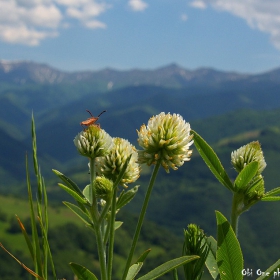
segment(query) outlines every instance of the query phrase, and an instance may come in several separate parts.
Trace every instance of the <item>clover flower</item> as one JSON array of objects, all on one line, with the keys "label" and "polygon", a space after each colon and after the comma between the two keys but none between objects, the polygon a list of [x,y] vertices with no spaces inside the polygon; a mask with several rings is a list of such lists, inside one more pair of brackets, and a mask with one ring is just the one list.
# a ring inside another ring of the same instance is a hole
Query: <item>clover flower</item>
[{"label": "clover flower", "polygon": [[98,126],[88,126],[85,130],[81,132],[75,137],[74,142],[75,146],[76,146],[79,153],[84,156],[91,158],[101,157],[104,156],[109,153],[110,149],[112,145],[112,140],[111,136]]},{"label": "clover flower", "polygon": [[236,150],[231,153],[231,162],[237,172],[241,172],[244,167],[248,164],[254,161],[258,162],[259,164],[258,173],[256,174],[261,174],[267,165],[264,158],[260,143],[258,141],[254,141]]},{"label": "clover flower", "polygon": [[128,157],[132,154],[130,161],[126,170],[120,183],[122,186],[127,187],[126,184],[135,182],[139,178],[140,174],[140,170],[139,166],[137,162],[138,156],[136,149],[130,142],[124,139],[120,138],[113,138],[113,145],[111,150],[109,154],[104,157],[101,157],[96,160],[96,167],[98,175],[103,175],[110,180],[115,181],[123,167]]},{"label": "clover flower", "polygon": [[183,119],[181,115],[177,114],[170,115],[170,113],[166,114],[163,112],[158,115],[151,117],[148,122],[147,126],[143,124],[138,132],[138,143],[144,150],[138,151],[139,163],[145,163],[149,165],[154,164],[159,161],[168,174],[170,166],[174,170],[183,165],[185,161],[189,161],[192,152],[189,148],[193,142],[193,135],[190,135],[190,124]]}]

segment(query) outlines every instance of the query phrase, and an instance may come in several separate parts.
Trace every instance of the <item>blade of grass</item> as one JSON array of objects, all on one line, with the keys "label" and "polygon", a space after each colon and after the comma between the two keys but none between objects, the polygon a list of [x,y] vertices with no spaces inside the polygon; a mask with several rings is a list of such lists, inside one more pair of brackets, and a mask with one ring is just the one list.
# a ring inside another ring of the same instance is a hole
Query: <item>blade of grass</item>
[{"label": "blade of grass", "polygon": [[35,214],[33,202],[31,185],[28,164],[28,158],[26,154],[26,166],[27,182],[28,192],[28,196],[31,218],[32,235],[33,247],[34,251],[33,256],[34,256],[33,260],[35,268],[36,273],[37,273],[42,276],[41,257],[40,249],[39,238],[36,226]]},{"label": "blade of grass", "polygon": [[[51,264],[53,267],[54,270],[54,266],[51,253],[50,250],[48,240],[48,232],[49,226],[48,213],[47,208],[48,210],[48,201],[46,189],[44,178],[42,178],[42,184],[44,203],[44,210],[43,215],[41,218],[41,219],[44,224],[44,231],[46,243],[46,245],[44,248],[44,252],[45,256],[44,256],[46,261],[45,266],[45,275],[47,275],[47,268],[48,255],[51,261]],[[55,278],[56,280],[56,274],[54,274]]]},{"label": "blade of grass", "polygon": [[[46,261],[48,256],[49,256],[51,266],[54,278],[57,279],[56,271],[55,268],[52,256],[51,251],[48,240],[47,233],[45,229],[44,225],[41,219],[38,217],[39,222],[42,230],[42,232],[44,239],[45,246],[46,258],[45,257]],[[45,263],[45,267],[47,270],[47,263]],[[47,271],[46,272],[47,274]]]},{"label": "blade of grass", "polygon": [[37,180],[37,196],[41,204],[42,198],[42,178],[40,173],[40,169],[38,164],[37,153],[36,133],[35,128],[35,122],[34,117],[32,112],[32,121],[31,130],[32,138],[33,156],[33,161],[34,169]]},{"label": "blade of grass", "polygon": [[18,216],[16,214],[16,217],[20,227],[25,239],[27,245],[31,256],[32,260],[34,260],[34,249],[31,241],[27,233],[23,224]]},{"label": "blade of grass", "polygon": [[26,270],[32,275],[38,279],[42,280],[46,280],[43,278],[39,275],[30,269],[20,261],[12,254],[5,248],[1,242],[0,243],[0,247],[14,259]]}]

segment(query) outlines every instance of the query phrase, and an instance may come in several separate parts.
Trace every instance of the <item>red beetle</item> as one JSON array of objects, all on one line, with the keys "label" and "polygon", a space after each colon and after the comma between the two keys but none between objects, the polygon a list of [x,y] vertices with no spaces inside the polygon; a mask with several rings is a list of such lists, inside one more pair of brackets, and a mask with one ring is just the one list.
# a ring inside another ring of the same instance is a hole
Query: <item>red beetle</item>
[{"label": "red beetle", "polygon": [[105,112],[107,111],[105,110],[103,111],[96,117],[95,118],[89,110],[85,110],[92,116],[86,120],[81,122],[80,125],[83,126],[89,126],[94,125],[100,127],[100,124],[95,124],[98,119],[99,119],[100,115],[101,115]]}]

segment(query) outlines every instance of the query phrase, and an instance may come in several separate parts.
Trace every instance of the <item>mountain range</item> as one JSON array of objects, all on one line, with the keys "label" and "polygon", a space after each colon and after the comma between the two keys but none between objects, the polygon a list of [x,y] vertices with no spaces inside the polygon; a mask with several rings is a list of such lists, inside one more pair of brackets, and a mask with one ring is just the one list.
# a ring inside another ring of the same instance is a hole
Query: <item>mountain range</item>
[{"label": "mountain range", "polygon": [[[79,123],[90,116],[85,110],[89,109],[95,116],[105,109],[107,112],[101,116],[100,121],[103,127],[114,137],[120,136],[136,144],[137,135],[136,130],[153,115],[162,111],[181,114],[185,119],[191,122],[233,112],[240,109],[253,110],[271,110],[280,107],[280,69],[256,75],[243,74],[219,71],[213,69],[203,68],[191,71],[174,64],[152,70],[135,70],[119,71],[108,68],[100,71],[68,72],[59,71],[47,65],[24,61],[16,62],[0,61],[0,128],[1,154],[0,173],[7,174],[3,170],[13,175],[9,181],[14,182],[17,178],[22,179],[20,175],[24,173],[19,171],[21,165],[16,158],[20,155],[23,159],[25,151],[30,147],[30,123],[32,111],[34,115],[38,136],[38,144],[41,149],[46,161],[66,165],[74,161],[77,156],[72,140],[81,129]],[[5,160],[10,157],[12,164]],[[226,123],[221,130],[226,131]]]},{"label": "mountain range", "polygon": [[131,69],[133,70],[120,71],[109,68],[97,71],[66,72],[60,71],[45,64],[40,64],[32,62],[20,61],[18,62],[0,61],[0,81],[6,83],[6,82],[19,85],[31,83],[36,83],[48,85],[55,85],[65,83],[73,84],[78,83],[88,83],[92,85],[99,85],[101,90],[105,90],[122,87],[130,85],[146,85],[180,87],[189,85],[213,83],[221,83],[227,81],[243,80],[250,75],[229,72],[218,71],[213,69],[203,68],[191,71],[183,68],[175,64],[173,64],[153,70]]}]

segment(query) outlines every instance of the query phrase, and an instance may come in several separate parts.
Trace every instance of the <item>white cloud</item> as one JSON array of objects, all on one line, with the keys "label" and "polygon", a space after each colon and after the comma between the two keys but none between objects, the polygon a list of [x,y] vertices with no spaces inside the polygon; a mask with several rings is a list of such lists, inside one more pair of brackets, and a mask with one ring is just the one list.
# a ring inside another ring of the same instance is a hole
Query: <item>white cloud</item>
[{"label": "white cloud", "polygon": [[280,49],[280,4],[279,0],[271,0],[267,1],[263,0],[194,0],[190,5],[197,8],[205,8],[210,5],[217,10],[226,11],[234,15],[244,19],[251,28],[254,28],[269,34],[272,42],[276,48]]},{"label": "white cloud", "polygon": [[203,0],[196,0],[194,1],[190,4],[190,5],[196,8],[205,9],[207,7]]},{"label": "white cloud", "polygon": [[62,18],[62,14],[61,13],[57,7],[53,5],[46,6],[42,5],[37,5],[39,6],[32,7],[32,8],[25,11],[21,18],[22,20],[31,25],[35,26],[39,26],[49,28],[56,28],[59,24]]},{"label": "white cloud", "polygon": [[82,22],[85,27],[94,29],[97,28],[105,28],[106,24],[101,22],[97,20],[95,20],[95,17],[99,16],[99,15],[107,10],[110,6],[104,3],[98,3],[94,1],[80,0],[70,5],[69,4],[73,0],[59,0],[60,2],[64,2],[69,5],[68,6],[66,12],[67,16],[73,18],[74,18]]},{"label": "white cloud", "polygon": [[54,37],[59,35],[59,29],[69,25],[69,20],[75,19],[82,23],[85,28],[105,28],[106,24],[96,19],[100,15],[110,8],[110,6],[104,2],[107,0],[0,0],[0,40],[10,43],[17,44],[23,44],[33,46],[39,45],[41,41],[49,37]]},{"label": "white cloud", "polygon": [[106,28],[106,24],[104,24],[104,23],[97,20],[87,20],[89,21],[85,21],[84,24],[87,28],[95,29],[98,28]]},{"label": "white cloud", "polygon": [[0,25],[0,39],[6,42],[11,43],[17,43],[24,44],[32,46],[36,46],[39,45],[40,41],[48,37],[55,37],[59,34],[56,32],[51,32],[37,31],[34,29],[28,29],[25,25],[13,27],[11,26]]},{"label": "white cloud", "polygon": [[148,4],[141,0],[129,0],[128,4],[133,11],[141,11],[145,10],[148,6]]}]

